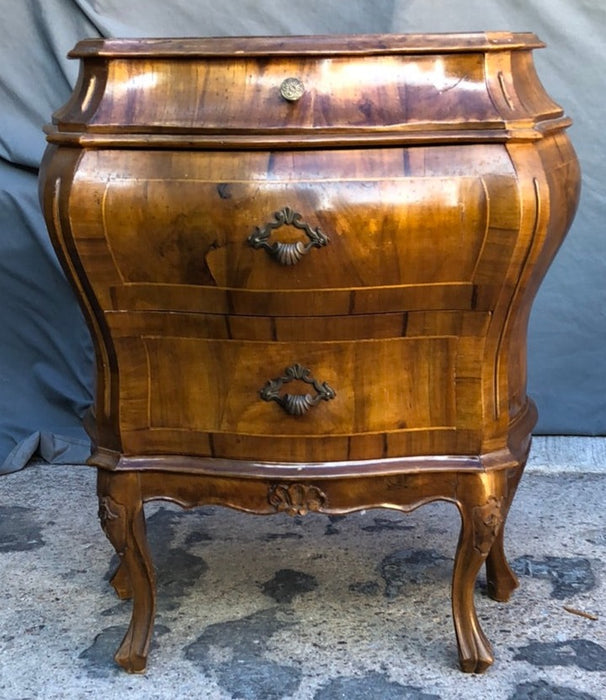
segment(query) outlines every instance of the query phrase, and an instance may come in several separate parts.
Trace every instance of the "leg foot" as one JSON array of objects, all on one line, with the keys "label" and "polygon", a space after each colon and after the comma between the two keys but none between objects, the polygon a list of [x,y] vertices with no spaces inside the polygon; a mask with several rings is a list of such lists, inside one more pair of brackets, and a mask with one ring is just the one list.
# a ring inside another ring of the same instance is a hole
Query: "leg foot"
[{"label": "leg foot", "polygon": [[503,509],[505,504],[506,480],[500,473],[495,475],[481,474],[462,480],[458,504],[462,521],[461,531],[454,566],[452,588],[452,602],[454,622],[459,652],[460,665],[462,670],[469,673],[482,673],[493,663],[494,658],[491,646],[481,627],[476,614],[474,599],[474,589],[477,575],[493,546],[503,523]]},{"label": "leg foot", "polygon": [[128,672],[139,673],[144,671],[153,628],[155,612],[155,579],[146,537],[144,515],[138,473],[115,473],[98,470],[99,513],[102,527],[122,560],[112,582],[120,597],[133,597],[133,609],[129,628],[115,656],[115,661]]},{"label": "leg foot", "polygon": [[477,618],[474,600],[474,588],[477,575],[485,558],[475,547],[473,543],[473,530],[470,525],[464,523],[462,529],[454,566],[452,589],[452,598],[453,616],[458,646],[460,664],[462,671],[470,673],[481,673],[492,664],[494,659],[490,643],[485,636]]}]

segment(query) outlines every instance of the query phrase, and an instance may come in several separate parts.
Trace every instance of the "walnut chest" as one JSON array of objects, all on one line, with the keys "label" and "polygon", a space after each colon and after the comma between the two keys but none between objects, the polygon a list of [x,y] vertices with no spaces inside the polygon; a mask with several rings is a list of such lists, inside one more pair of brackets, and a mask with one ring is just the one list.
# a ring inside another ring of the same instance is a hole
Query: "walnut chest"
[{"label": "walnut chest", "polygon": [[536,412],[526,393],[526,326],[534,294],[570,224],[578,199],[579,169],[565,130],[570,121],[545,93],[533,68],[532,50],[542,45],[533,34],[486,34],[195,39],[85,40],[70,53],[81,62],[80,80],[69,103],[55,114],[41,179],[42,201],[54,245],[88,319],[97,352],[96,402],[86,423],[94,443],[90,464],[98,468],[101,524],[123,559],[112,583],[122,597],[133,596],[133,620],[116,658],[130,672],[144,668],[155,610],[154,574],[146,543],[142,502],[166,497],[184,505],[222,504],[257,513],[347,512],[372,507],[410,509],[434,499],[451,500],[461,511],[462,530],[453,573],[453,614],[463,671],[482,671],[493,658],[474,611],[473,586],[480,566],[486,561],[491,596],[506,600],[516,583],[503,554],[503,525],[528,453]]}]

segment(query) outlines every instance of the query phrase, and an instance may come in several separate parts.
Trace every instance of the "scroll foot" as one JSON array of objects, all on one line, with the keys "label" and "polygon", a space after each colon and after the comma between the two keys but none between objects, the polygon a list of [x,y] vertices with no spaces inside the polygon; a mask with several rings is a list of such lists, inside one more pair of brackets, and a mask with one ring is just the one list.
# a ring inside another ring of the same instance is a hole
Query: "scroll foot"
[{"label": "scroll foot", "polygon": [[128,672],[140,673],[145,670],[148,651],[151,639],[155,614],[155,579],[145,531],[145,522],[138,473],[111,473],[98,470],[99,513],[102,527],[121,559],[120,565],[112,580],[112,584],[120,597],[133,597],[132,617],[126,634],[115,656],[115,661]]}]

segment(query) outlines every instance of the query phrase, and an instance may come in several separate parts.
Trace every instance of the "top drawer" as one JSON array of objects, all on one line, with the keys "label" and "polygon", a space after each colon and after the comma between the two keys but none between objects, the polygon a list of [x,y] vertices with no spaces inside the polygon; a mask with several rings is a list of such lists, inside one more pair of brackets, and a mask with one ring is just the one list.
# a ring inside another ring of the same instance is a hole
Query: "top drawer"
[{"label": "top drawer", "polygon": [[546,129],[561,128],[562,112],[543,91],[532,65],[532,49],[543,45],[532,34],[482,33],[458,35],[397,35],[318,37],[251,37],[192,39],[84,40],[69,55],[81,59],[80,80],[70,101],[54,115],[55,126],[48,135],[51,141],[99,145],[103,143],[166,147],[168,142],[181,148],[232,147],[289,147],[309,141],[335,145],[370,138],[383,144],[479,140],[539,139]]},{"label": "top drawer", "polygon": [[[158,59],[116,60],[110,64],[103,101],[88,126],[122,125],[125,130],[135,131],[143,127],[171,131],[199,129],[206,131],[219,130],[223,134],[236,131],[301,129],[390,127],[409,123],[426,124],[435,117],[427,109],[427,103],[432,101],[448,122],[459,122],[472,112],[479,122],[495,122],[497,115],[484,87],[483,55],[471,54],[454,58],[446,56],[437,70],[434,56],[398,57],[370,56],[363,59],[305,57],[228,59],[177,61],[160,69]],[[145,98],[140,99],[143,86]]]}]

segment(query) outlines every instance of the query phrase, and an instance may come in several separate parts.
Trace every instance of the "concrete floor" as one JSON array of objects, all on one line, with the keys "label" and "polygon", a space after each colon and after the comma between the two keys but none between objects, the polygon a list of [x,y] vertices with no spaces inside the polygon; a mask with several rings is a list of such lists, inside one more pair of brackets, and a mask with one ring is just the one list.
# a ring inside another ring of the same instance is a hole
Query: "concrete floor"
[{"label": "concrete floor", "polygon": [[129,676],[115,666],[111,657],[127,626],[131,604],[117,600],[107,580],[115,559],[98,523],[93,469],[37,464],[0,479],[0,699],[158,698],[347,700],[376,699],[606,699],[606,438],[537,438],[507,524],[508,553],[522,584],[508,604],[495,603],[483,594],[483,572],[477,589],[478,614],[495,651],[496,663],[484,676],[464,675],[458,670],[449,599],[451,568],[458,532],[458,516],[453,506],[432,503],[409,515],[379,509],[332,519],[321,515],[256,517],[214,507],[187,511],[162,503],[147,507],[148,529],[158,573],[159,604],[155,637],[146,676]]}]

